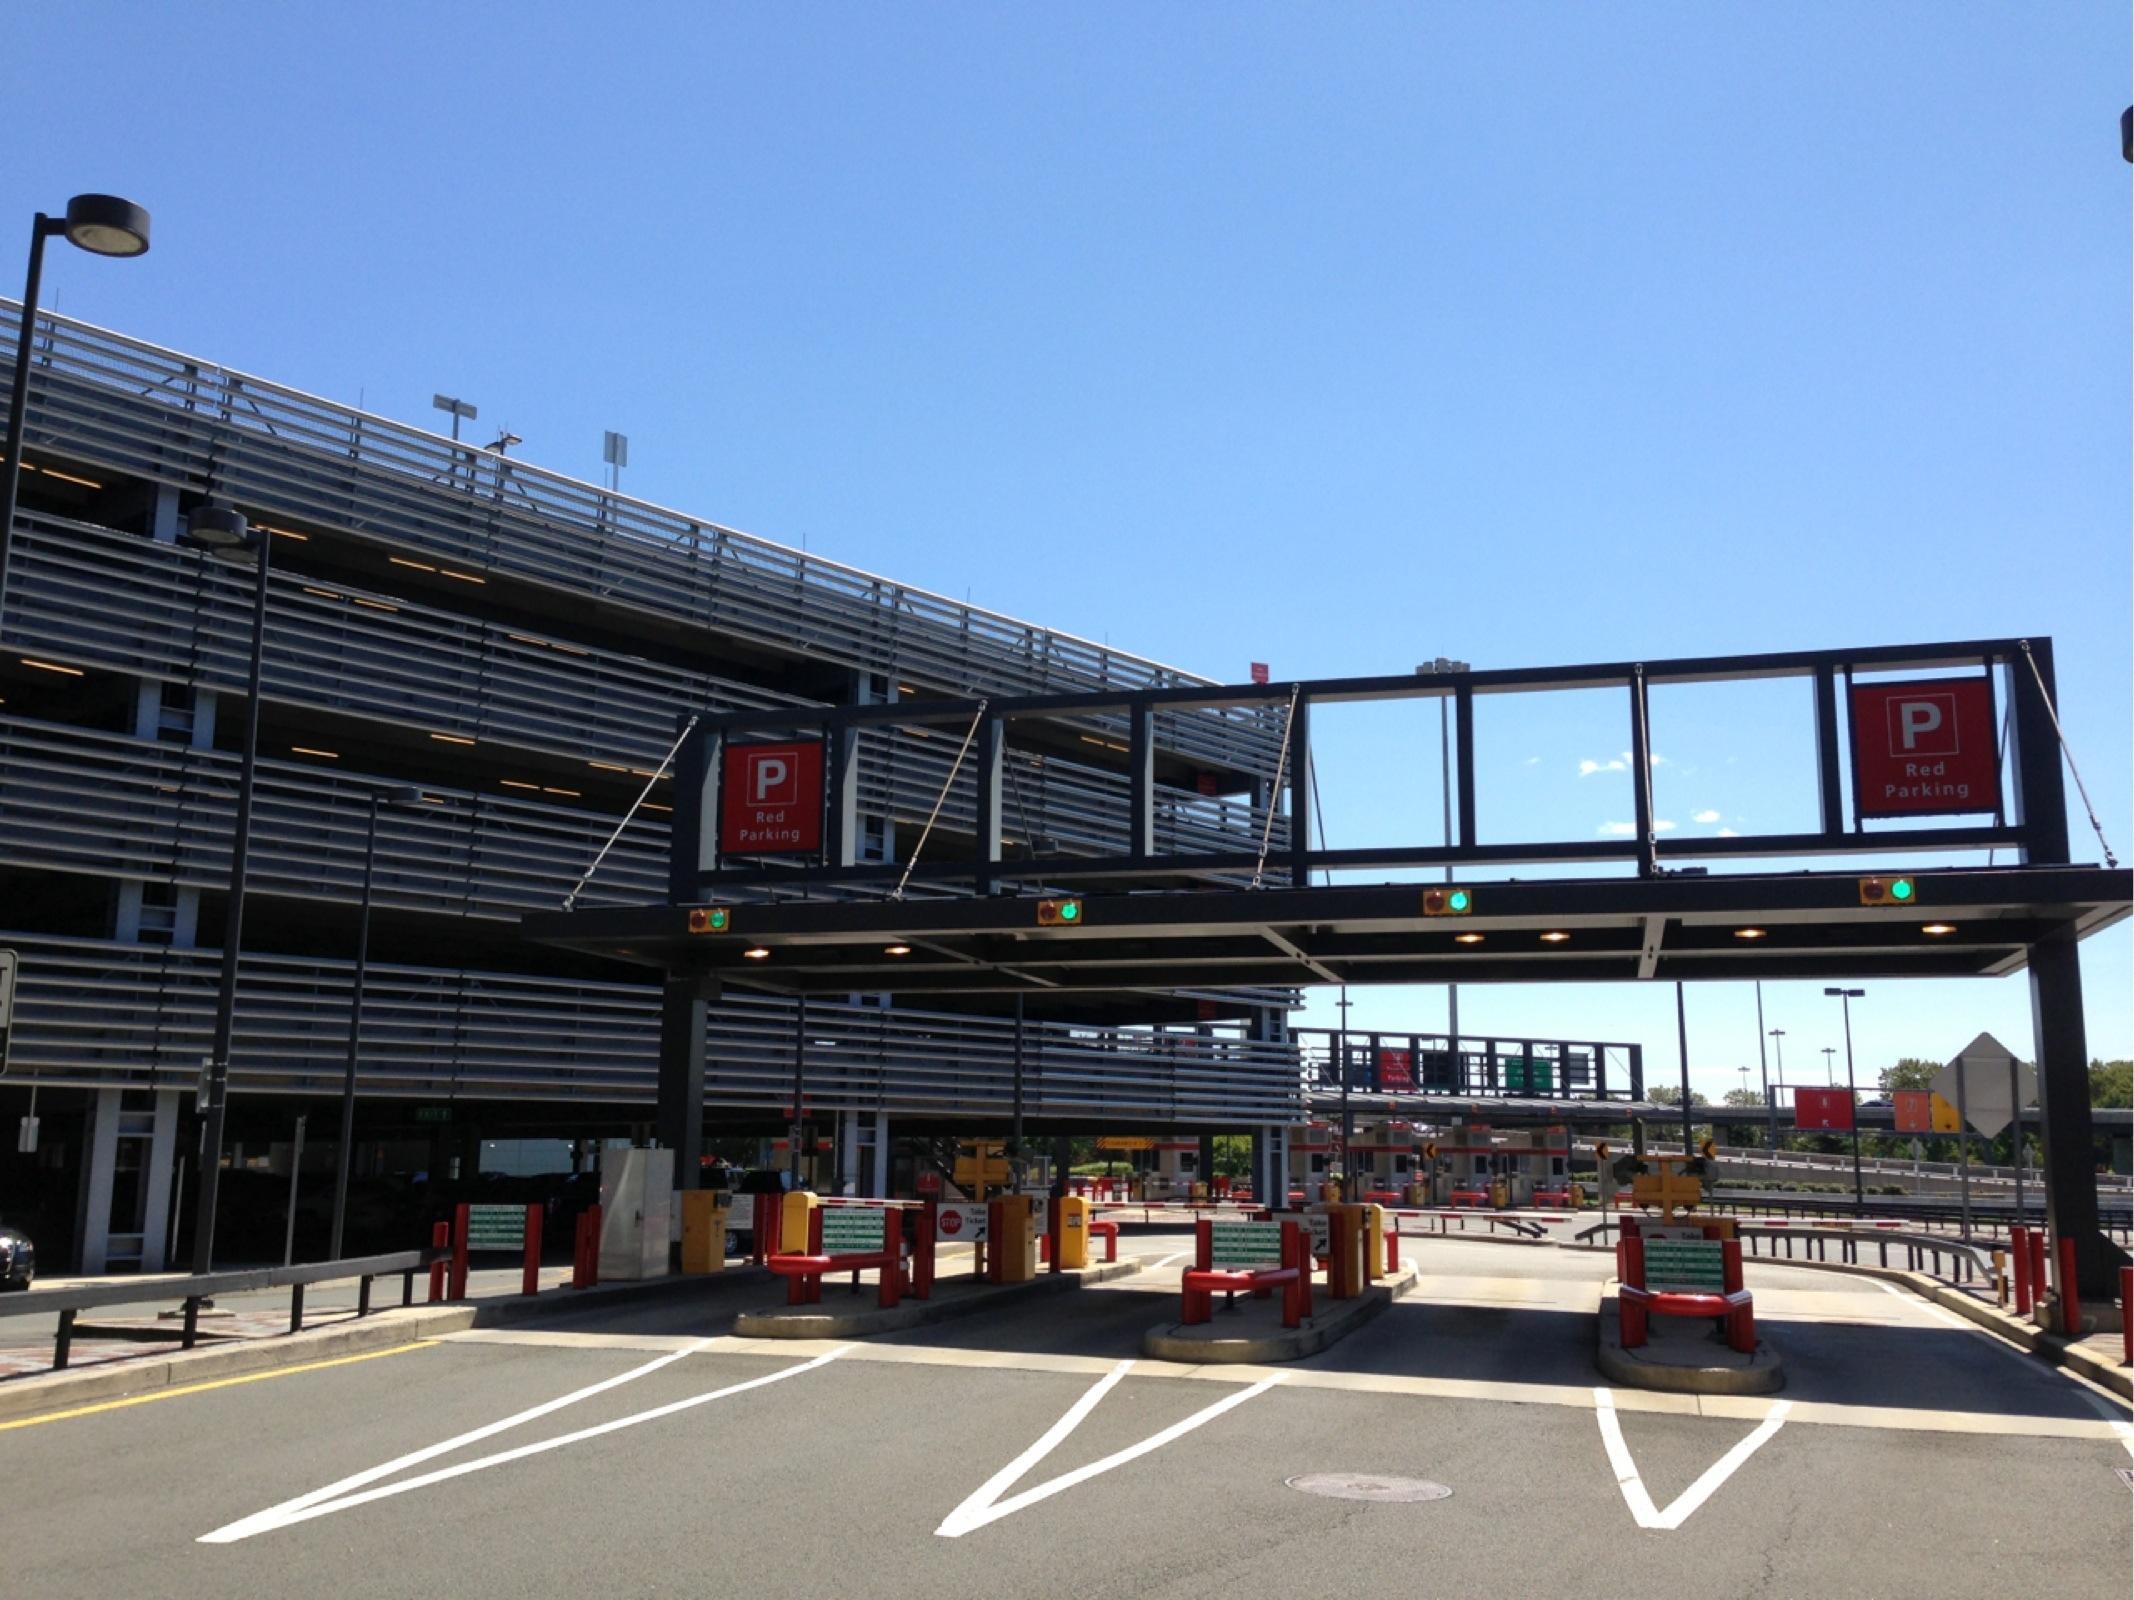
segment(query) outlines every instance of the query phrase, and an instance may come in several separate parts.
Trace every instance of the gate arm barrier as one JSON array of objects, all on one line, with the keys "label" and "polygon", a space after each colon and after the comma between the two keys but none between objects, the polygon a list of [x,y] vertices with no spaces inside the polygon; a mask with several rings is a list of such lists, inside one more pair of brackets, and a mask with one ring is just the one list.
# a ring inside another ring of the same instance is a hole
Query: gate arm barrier
[{"label": "gate arm barrier", "polygon": [[[855,1284],[860,1270],[879,1269],[878,1305],[886,1310],[899,1305],[904,1282],[902,1206],[815,1206],[809,1213],[808,1249],[801,1253],[773,1253],[765,1262],[770,1272],[788,1279],[788,1306],[820,1303],[822,1279],[828,1273],[852,1271]],[[879,1216],[879,1244],[873,1249],[853,1249],[853,1225],[843,1219],[856,1214],[863,1218],[870,1212]],[[824,1247],[824,1224],[827,1215],[839,1215],[834,1248]]]},{"label": "gate arm barrier", "polygon": [[1741,1248],[1738,1240],[1709,1241],[1719,1244],[1723,1283],[1718,1291],[1664,1287],[1655,1290],[1646,1285],[1646,1239],[1631,1233],[1619,1240],[1619,1320],[1622,1344],[1627,1350],[1647,1343],[1649,1315],[1718,1318],[1725,1322],[1729,1346],[1737,1352],[1754,1354],[1756,1343],[1751,1292],[1743,1286]]},{"label": "gate arm barrier", "polygon": [[[1212,1293],[1249,1292],[1264,1299],[1277,1287],[1283,1288],[1282,1326],[1295,1329],[1310,1311],[1310,1237],[1295,1220],[1278,1223],[1231,1223],[1203,1219],[1196,1222],[1196,1263],[1182,1274],[1181,1323],[1192,1325],[1212,1320]],[[1234,1267],[1215,1265],[1218,1249],[1225,1256],[1264,1250],[1265,1229],[1279,1229],[1277,1265],[1246,1262]]]}]

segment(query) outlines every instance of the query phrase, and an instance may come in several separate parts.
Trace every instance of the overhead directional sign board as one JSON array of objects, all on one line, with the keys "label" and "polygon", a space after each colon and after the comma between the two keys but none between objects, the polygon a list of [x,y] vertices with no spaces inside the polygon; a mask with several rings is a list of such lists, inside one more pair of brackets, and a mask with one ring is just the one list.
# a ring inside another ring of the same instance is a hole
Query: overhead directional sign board
[{"label": "overhead directional sign board", "polygon": [[1795,1126],[1802,1130],[1849,1132],[1854,1126],[1854,1099],[1851,1091],[1843,1089],[1798,1087],[1794,1090]]},{"label": "overhead directional sign board", "polygon": [[2000,789],[1991,684],[1984,676],[1855,684],[1851,692],[1851,724],[1854,746],[1855,809],[1861,818],[1990,812],[1999,809]]},{"label": "overhead directional sign board", "polygon": [[[2019,1063],[2013,1052],[1988,1033],[1983,1033],[1941,1069],[1932,1082],[1932,1091],[1950,1104],[1960,1106],[1973,1129],[1990,1138],[2008,1127],[2018,1106],[2027,1107],[2037,1100],[2036,1068]],[[2016,1100],[2011,1103],[2011,1066]]]}]

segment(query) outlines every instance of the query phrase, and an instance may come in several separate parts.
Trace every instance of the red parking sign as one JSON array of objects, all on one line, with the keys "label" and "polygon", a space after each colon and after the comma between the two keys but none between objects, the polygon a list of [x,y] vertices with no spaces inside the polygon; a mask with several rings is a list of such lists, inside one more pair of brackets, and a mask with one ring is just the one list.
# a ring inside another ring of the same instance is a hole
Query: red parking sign
[{"label": "red parking sign", "polygon": [[1988,679],[1981,677],[1854,683],[1851,692],[1855,808],[1861,818],[1987,812],[1999,809],[2000,787],[1992,695]]},{"label": "red parking sign", "polygon": [[746,743],[725,745],[721,756],[719,848],[722,854],[764,855],[814,852],[821,848],[823,811],[823,746],[819,740],[781,743]]}]

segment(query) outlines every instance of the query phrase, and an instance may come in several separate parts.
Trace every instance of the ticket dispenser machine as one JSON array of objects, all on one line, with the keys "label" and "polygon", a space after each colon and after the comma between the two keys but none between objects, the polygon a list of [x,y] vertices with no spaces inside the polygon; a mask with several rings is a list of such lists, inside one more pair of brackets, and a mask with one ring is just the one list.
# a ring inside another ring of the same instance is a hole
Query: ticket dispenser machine
[{"label": "ticket dispenser machine", "polygon": [[1038,1235],[1043,1225],[1045,1198],[1024,1194],[1006,1194],[989,1203],[986,1275],[993,1283],[1019,1283],[1031,1281],[1038,1273]]},{"label": "ticket dispenser machine", "polygon": [[678,1196],[681,1206],[681,1270],[686,1275],[710,1274],[722,1270],[725,1264],[725,1244],[731,1196],[724,1190],[680,1190]]},{"label": "ticket dispenser machine", "polygon": [[638,1280],[664,1276],[668,1270],[673,1198],[673,1150],[608,1147],[602,1151],[599,1278],[603,1281]]}]

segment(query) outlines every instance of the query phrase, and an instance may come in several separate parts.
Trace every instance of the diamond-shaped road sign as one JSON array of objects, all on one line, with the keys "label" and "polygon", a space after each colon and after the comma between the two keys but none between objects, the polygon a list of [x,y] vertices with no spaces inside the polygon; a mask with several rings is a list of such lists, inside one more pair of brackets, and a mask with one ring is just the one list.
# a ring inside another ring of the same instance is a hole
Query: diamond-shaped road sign
[{"label": "diamond-shaped road sign", "polygon": [[2013,1083],[2018,1104],[2027,1108],[2038,1097],[2036,1068],[2018,1062],[2014,1054],[1991,1035],[1983,1032],[1937,1073],[1931,1084],[1932,1091],[1952,1105],[1961,1105],[1971,1126],[1984,1136],[1993,1137],[2011,1124],[2016,1108],[2011,1103],[2011,1066],[2016,1067]]}]

